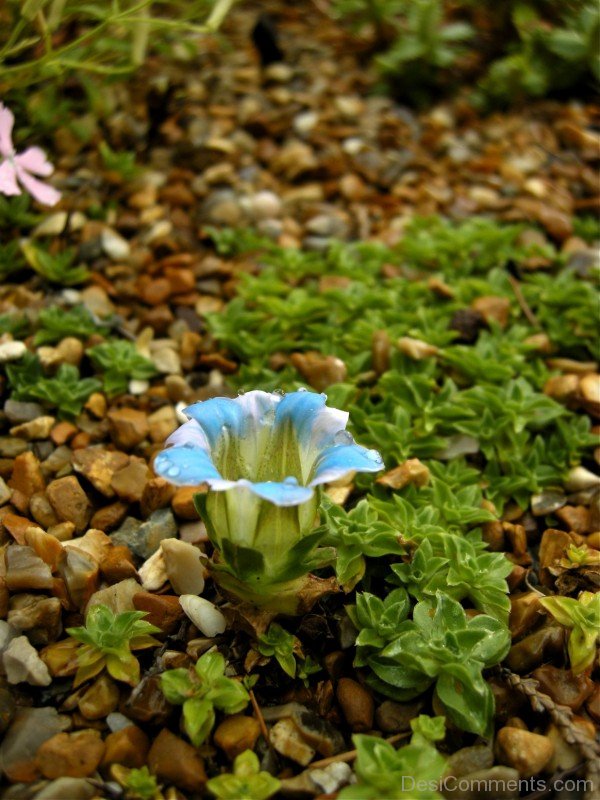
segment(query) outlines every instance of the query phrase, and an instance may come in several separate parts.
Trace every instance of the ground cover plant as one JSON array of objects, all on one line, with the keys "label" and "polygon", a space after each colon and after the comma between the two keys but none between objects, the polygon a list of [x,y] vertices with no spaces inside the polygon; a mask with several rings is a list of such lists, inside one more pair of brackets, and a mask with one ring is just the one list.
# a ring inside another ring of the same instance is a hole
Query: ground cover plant
[{"label": "ground cover plant", "polygon": [[[174,3],[96,9],[69,2],[10,4],[20,28],[0,53],[10,64],[0,122],[0,775],[4,797],[215,798],[261,800],[291,796],[404,800],[488,796],[488,781],[508,798],[594,797],[598,788],[599,466],[598,224],[593,212],[598,141],[593,107],[555,101],[481,117],[470,79],[488,69],[487,103],[562,90],[561,58],[585,81],[594,20],[586,6],[412,3],[266,3],[267,18],[243,1],[235,5],[220,40],[198,37],[210,4],[193,4],[179,17]],[[364,53],[375,43],[420,104],[443,91],[458,97],[416,112],[381,93],[376,66],[365,68]],[[512,51],[496,52],[489,32],[499,19]],[[128,69],[130,78],[95,83],[104,66]],[[486,40],[485,61],[469,65],[469,47]],[[52,74],[69,52],[64,92]],[[173,15],[163,45],[150,34]],[[357,24],[358,36],[348,35],[335,13]],[[227,4],[215,3],[212,23],[222,23]],[[170,36],[185,29],[185,49]]]}]

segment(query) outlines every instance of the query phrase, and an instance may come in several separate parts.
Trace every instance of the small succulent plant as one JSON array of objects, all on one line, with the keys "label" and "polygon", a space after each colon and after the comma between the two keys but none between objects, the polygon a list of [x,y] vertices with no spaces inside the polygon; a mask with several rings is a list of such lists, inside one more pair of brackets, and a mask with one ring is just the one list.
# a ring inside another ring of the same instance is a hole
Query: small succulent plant
[{"label": "small succulent plant", "polygon": [[140,664],[131,651],[154,646],[160,643],[150,635],[161,630],[144,620],[145,612],[137,611],[129,611],[115,614],[105,605],[92,606],[87,615],[85,627],[68,628],[66,633],[80,644],[75,650],[77,667],[74,683],[75,687],[99,674],[105,667],[112,678],[136,686],[140,678]]},{"label": "small succulent plant", "polygon": [[164,672],[161,676],[161,689],[167,700],[173,704],[183,706],[183,727],[194,746],[199,746],[205,741],[212,729],[215,721],[215,709],[231,714],[236,714],[243,710],[250,700],[248,692],[240,681],[225,676],[225,659],[219,652],[207,652],[199,658],[193,669],[178,668]]},{"label": "small succulent plant", "polygon": [[207,789],[219,800],[267,800],[277,792],[281,784],[279,780],[266,771],[261,771],[258,758],[254,752],[246,750],[235,758],[232,773],[220,775],[209,780],[206,785]]},{"label": "small succulent plant", "polygon": [[600,592],[595,593],[583,591],[577,599],[568,597],[557,596],[541,598],[540,603],[562,625],[570,630],[568,645],[568,650],[572,671],[576,674],[582,673],[592,667],[597,654],[597,644],[600,638]]}]

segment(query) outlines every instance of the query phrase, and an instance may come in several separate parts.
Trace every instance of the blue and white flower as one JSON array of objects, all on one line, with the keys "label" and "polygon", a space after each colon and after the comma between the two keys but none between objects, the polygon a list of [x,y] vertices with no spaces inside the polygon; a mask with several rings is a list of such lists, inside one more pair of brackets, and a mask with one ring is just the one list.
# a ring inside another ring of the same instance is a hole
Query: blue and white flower
[{"label": "blue and white flower", "polygon": [[[355,472],[377,472],[384,466],[379,453],[356,444],[346,429],[348,413],[325,406],[326,396],[302,390],[284,395],[256,390],[233,398],[215,398],[189,406],[184,412],[189,419],[166,440],[167,448],[156,457],[154,466],[156,473],[177,485],[208,485],[208,493],[202,497],[204,517],[213,543],[233,574],[245,581],[253,579],[256,585],[275,584],[288,580],[301,568],[290,563],[291,551],[298,557],[309,555],[298,543],[312,531],[318,511],[318,489],[323,484],[338,480]],[[311,567],[303,567],[305,575]]]}]

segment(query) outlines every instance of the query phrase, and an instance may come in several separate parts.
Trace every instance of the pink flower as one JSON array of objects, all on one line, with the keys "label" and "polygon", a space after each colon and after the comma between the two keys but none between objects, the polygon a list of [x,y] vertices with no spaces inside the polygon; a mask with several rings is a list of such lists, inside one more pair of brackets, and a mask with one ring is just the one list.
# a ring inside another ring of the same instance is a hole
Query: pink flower
[{"label": "pink flower", "polygon": [[54,168],[47,159],[45,154],[39,147],[30,147],[20,154],[16,153],[12,140],[12,131],[14,123],[14,114],[0,102],[0,156],[4,157],[0,165],[0,193],[9,196],[22,194],[19,182],[33,198],[42,204],[52,206],[59,201],[62,194],[48,184],[39,180],[35,176],[47,177],[52,174]]}]

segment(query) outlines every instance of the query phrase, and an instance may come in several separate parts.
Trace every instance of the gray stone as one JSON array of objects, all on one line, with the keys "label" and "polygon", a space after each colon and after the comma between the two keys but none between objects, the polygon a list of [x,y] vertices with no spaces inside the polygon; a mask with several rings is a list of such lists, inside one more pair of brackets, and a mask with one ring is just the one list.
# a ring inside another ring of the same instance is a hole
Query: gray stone
[{"label": "gray stone", "polygon": [[17,708],[14,719],[5,737],[0,745],[0,770],[12,780],[21,780],[20,775],[33,761],[40,746],[53,736],[66,730],[70,724],[70,718],[60,715],[53,707],[42,707],[40,708]]},{"label": "gray stone", "polygon": [[177,526],[173,514],[169,508],[163,508],[153,512],[143,524],[133,518],[128,517],[117,531],[110,535],[111,540],[116,544],[125,544],[137,555],[144,560],[148,558],[157,550],[162,540],[177,536]]},{"label": "gray stone", "polygon": [[14,684],[25,682],[35,686],[48,686],[52,681],[48,668],[40,658],[37,652],[30,643],[26,636],[19,636],[12,640],[1,656],[8,682]]},{"label": "gray stone", "polygon": [[31,421],[46,414],[43,408],[40,404],[33,402],[25,402],[9,399],[4,403],[4,411],[9,421],[15,424]]},{"label": "gray stone", "polygon": [[0,457],[10,458],[14,458],[24,452],[28,449],[28,444],[25,440],[8,436],[0,436]]}]

